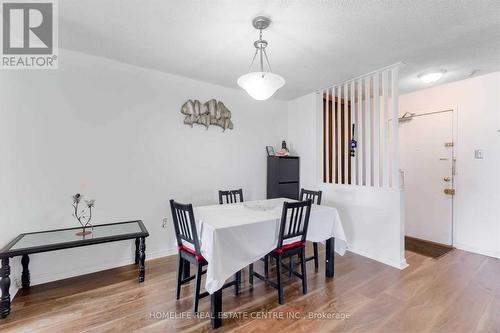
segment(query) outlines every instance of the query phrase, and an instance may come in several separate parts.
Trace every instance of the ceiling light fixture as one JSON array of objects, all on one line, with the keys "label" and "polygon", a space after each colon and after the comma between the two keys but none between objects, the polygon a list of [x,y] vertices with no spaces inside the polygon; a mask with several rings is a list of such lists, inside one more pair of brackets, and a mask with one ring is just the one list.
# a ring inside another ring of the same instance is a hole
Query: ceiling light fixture
[{"label": "ceiling light fixture", "polygon": [[418,75],[418,78],[422,80],[425,83],[432,83],[438,81],[443,75],[446,71],[444,70],[441,70],[437,71],[429,72]]},{"label": "ceiling light fixture", "polygon": [[[243,75],[238,78],[237,83],[243,89],[253,98],[257,100],[265,100],[271,97],[279,88],[283,87],[285,83],[285,79],[279,75],[272,72],[266,51],[268,45],[267,41],[262,39],[262,31],[270,25],[271,21],[268,17],[260,16],[253,19],[252,24],[255,28],[259,30],[259,39],[253,43],[256,49],[249,69],[250,72],[253,65],[256,57],[259,56],[260,64],[260,71],[256,72],[251,72]],[[264,57],[268,67],[268,71],[264,71]]]}]

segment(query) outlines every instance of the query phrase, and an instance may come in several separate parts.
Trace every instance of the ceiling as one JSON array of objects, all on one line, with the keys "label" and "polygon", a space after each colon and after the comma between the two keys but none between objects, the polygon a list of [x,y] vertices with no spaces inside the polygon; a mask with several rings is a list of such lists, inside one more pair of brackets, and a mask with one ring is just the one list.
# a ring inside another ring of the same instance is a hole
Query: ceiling
[{"label": "ceiling", "polygon": [[448,72],[438,83],[448,82],[486,73],[500,70],[500,0],[341,0],[287,1],[237,0],[59,0],[60,25],[59,29],[60,47],[118,60],[122,62],[189,77],[225,86],[237,88],[236,79],[247,71],[254,51],[253,42],[259,34],[251,25],[252,18],[260,14],[272,17],[273,23],[264,33],[264,37],[269,43],[268,51],[273,71],[283,76],[288,83],[275,95],[281,99],[291,99],[400,61],[406,63],[400,75],[400,90],[404,92],[429,87],[416,78],[419,73],[434,69],[444,69]]}]

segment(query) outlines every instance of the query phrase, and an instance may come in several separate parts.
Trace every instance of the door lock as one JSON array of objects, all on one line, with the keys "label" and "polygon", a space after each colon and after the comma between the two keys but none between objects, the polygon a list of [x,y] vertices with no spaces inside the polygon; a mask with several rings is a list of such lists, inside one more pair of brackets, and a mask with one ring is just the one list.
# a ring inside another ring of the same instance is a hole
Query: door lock
[{"label": "door lock", "polygon": [[444,176],[443,181],[448,182],[452,181],[451,180],[451,177],[445,177]]},{"label": "door lock", "polygon": [[448,195],[455,195],[455,189],[447,188],[449,189],[444,189],[444,193]]}]

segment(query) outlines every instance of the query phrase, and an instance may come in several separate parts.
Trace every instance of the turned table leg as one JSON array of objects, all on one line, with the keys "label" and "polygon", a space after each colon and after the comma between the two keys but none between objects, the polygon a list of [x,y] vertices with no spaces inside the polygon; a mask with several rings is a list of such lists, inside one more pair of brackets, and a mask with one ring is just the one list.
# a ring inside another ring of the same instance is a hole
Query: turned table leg
[{"label": "turned table leg", "polygon": [[143,237],[141,237],[139,243],[139,282],[143,282],[145,279],[145,251],[146,247],[145,242],[145,238]]},{"label": "turned table leg", "polygon": [[140,240],[141,239],[137,238],[135,240],[135,264],[139,264],[139,250]]},{"label": "turned table leg", "polygon": [[26,253],[24,256],[23,254],[21,261],[23,269],[22,274],[21,280],[22,282],[22,288],[29,288],[30,286],[30,281],[29,262],[30,260],[28,255]]},{"label": "turned table leg", "polygon": [[10,307],[11,303],[9,291],[11,282],[9,277],[10,273],[9,258],[2,258],[1,263],[1,271],[0,269],[1,274],[0,287],[1,291],[0,308],[0,318],[4,318],[8,316],[10,312]]}]

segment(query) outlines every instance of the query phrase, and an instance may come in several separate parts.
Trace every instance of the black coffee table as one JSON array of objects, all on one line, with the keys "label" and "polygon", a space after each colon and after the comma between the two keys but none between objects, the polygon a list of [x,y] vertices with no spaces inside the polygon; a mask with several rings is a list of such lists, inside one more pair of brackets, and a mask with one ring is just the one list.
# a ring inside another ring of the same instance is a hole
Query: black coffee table
[{"label": "black coffee table", "polygon": [[131,239],[135,239],[135,263],[139,265],[139,282],[143,282],[145,278],[145,239],[149,234],[141,220],[97,225],[90,229],[92,233],[84,236],[76,234],[83,229],[81,227],[26,233],[20,234],[0,251],[1,264],[0,285],[1,292],[0,307],[0,318],[5,318],[10,312],[10,297],[9,290],[11,282],[9,277],[10,273],[9,259],[18,256],[22,256],[21,262],[23,267],[22,278],[22,288],[29,288],[30,284],[30,275],[28,267],[29,263],[29,254],[45,252],[90,245]]}]

